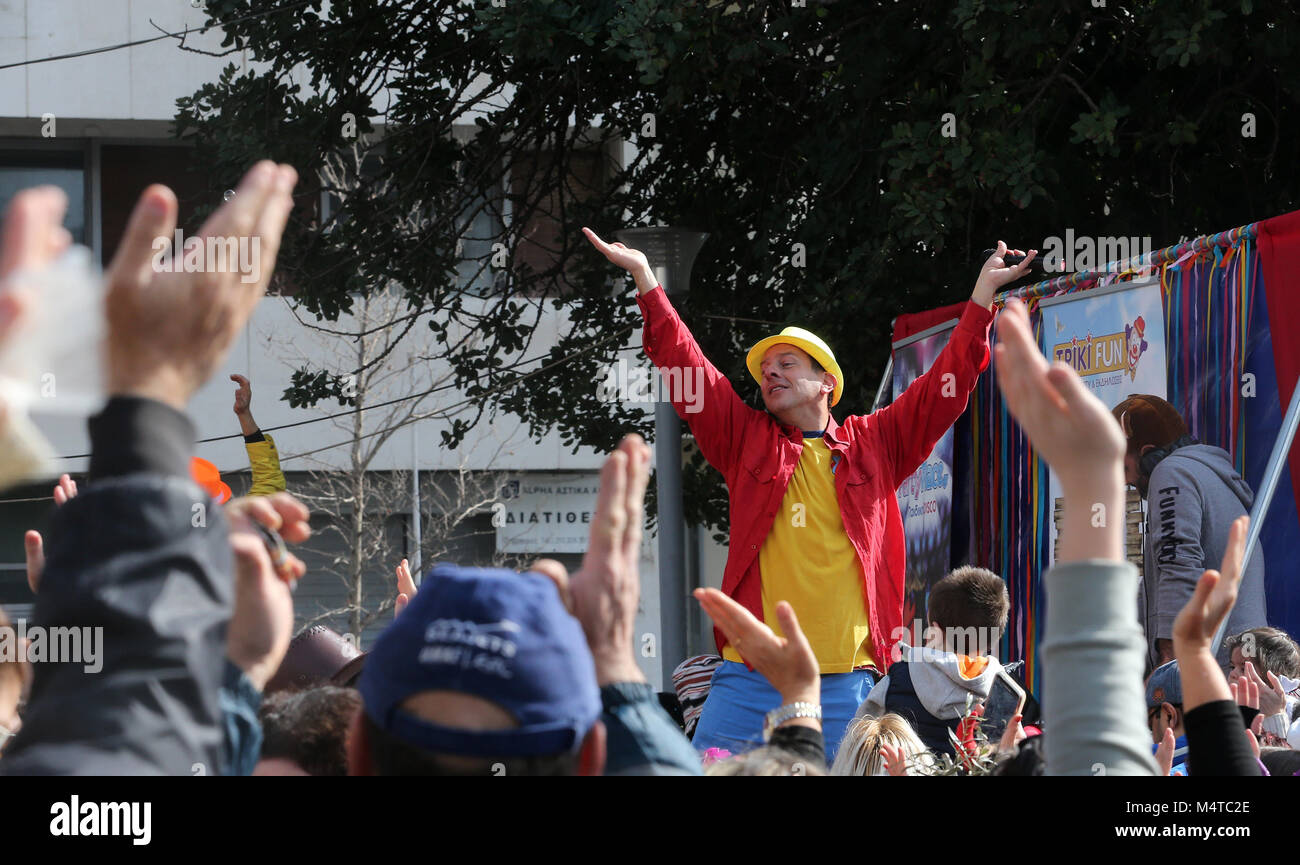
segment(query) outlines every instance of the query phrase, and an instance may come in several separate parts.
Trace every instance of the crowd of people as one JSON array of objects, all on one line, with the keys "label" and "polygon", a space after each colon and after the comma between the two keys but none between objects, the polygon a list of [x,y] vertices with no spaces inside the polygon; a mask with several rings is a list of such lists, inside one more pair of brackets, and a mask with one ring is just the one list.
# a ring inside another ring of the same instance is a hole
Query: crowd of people
[{"label": "crowd of people", "polygon": [[[844,371],[824,341],[796,327],[758,342],[746,357],[765,408],[752,408],[703,354],[658,284],[644,254],[586,231],[594,247],[636,280],[646,352],[659,368],[702,370],[707,389],[695,412],[679,407],[705,457],[728,481],[732,535],[721,588],[693,592],[714,625],[718,653],[683,660],[673,693],[658,693],[641,672],[633,646],[649,447],[630,434],[603,463],[587,551],[576,573],[545,559],[523,572],[438,565],[416,583],[405,561],[397,567],[396,616],[367,653],[320,624],[295,635],[292,586],[307,570],[290,548],[310,537],[309,510],[286,490],[272,441],[251,418],[248,381],[238,376],[235,408],[255,472],[251,494],[234,499],[193,469],[194,426],[184,412],[191,395],[211,377],[266,288],[297,180],[292,167],[260,162],[202,228],[202,236],[258,238],[267,268],[251,285],[233,273],[154,270],[154,240],[174,231],[177,199],[163,186],[146,189],[106,275],[105,408],[90,420],[91,464],[83,484],[61,477],[49,536],[26,536],[35,628],[103,627],[105,648],[97,666],[0,658],[0,774],[306,775],[575,775],[1296,774],[1300,660],[1295,641],[1266,622],[1261,564],[1242,565],[1251,492],[1216,450],[1194,442],[1164,402],[1142,396],[1109,412],[1072,370],[1043,358],[1019,300],[995,310],[994,293],[1024,275],[1033,257],[1000,244],[982,268],[954,335],[933,366],[886,409],[838,422],[830,412],[844,391]],[[1056,564],[1045,574],[1048,632],[1043,646],[1041,703],[997,645],[1010,609],[1005,582],[985,568],[959,567],[931,588],[925,644],[912,646],[902,625],[904,542],[895,491],[962,412],[991,355],[1006,406],[1065,490]],[[44,187],[19,193],[6,214],[0,262],[0,340],[45,298],[23,293],[22,274],[48,267],[67,245],[61,192]],[[1155,494],[1143,578],[1125,558],[1125,487]],[[1013,710],[998,716],[996,694],[1012,694]],[[1234,627],[1222,646],[1213,639],[1225,618]],[[997,345],[988,344],[994,313],[1000,315]]]}]

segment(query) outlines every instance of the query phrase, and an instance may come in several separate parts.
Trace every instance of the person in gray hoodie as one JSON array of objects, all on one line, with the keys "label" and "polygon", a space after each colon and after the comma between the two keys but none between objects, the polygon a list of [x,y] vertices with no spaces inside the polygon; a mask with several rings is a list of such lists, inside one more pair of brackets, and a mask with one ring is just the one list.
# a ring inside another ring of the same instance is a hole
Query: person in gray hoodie
[{"label": "person in gray hoodie", "polygon": [[[1202,572],[1219,564],[1227,547],[1229,529],[1236,518],[1248,514],[1254,498],[1252,489],[1235,469],[1230,455],[1221,448],[1198,443],[1189,434],[1184,420],[1170,403],[1154,395],[1136,394],[1116,405],[1113,412],[1126,437],[1125,478],[1147,501],[1143,575],[1139,591],[1139,614],[1148,642],[1147,672],[1173,658],[1172,629],[1175,617],[1191,598]],[[1267,624],[1263,557],[1255,556],[1243,575],[1237,602],[1230,615],[1227,633],[1234,634]],[[1230,666],[1230,649],[1225,645],[1215,647],[1217,659],[1225,670]]]}]

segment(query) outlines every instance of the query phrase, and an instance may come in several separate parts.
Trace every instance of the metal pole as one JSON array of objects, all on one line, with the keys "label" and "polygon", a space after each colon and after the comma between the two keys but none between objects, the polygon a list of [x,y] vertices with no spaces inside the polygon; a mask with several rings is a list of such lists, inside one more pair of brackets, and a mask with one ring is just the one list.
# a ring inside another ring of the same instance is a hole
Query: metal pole
[{"label": "metal pole", "polygon": [[418,586],[421,579],[421,542],[422,534],[421,511],[421,502],[419,486],[419,479],[420,467],[418,453],[418,423],[410,424],[411,432],[412,494],[412,554],[409,563],[413,579]]},{"label": "metal pole", "polygon": [[[1242,562],[1243,575],[1257,546],[1264,520],[1284,467],[1300,421],[1300,382],[1296,384],[1282,427],[1276,440],[1262,479],[1261,487],[1254,500],[1250,516],[1250,524]],[[1212,645],[1216,654],[1224,639],[1228,621],[1226,614],[1217,631]]]},{"label": "metal pole", "polygon": [[674,669],[681,661],[686,645],[686,588],[684,522],[682,500],[681,421],[671,403],[660,402],[656,404],[655,425],[655,449],[657,472],[658,542],[661,619],[661,633],[658,648],[662,663],[664,688],[669,687]]},{"label": "metal pole", "polygon": [[886,389],[889,385],[892,377],[893,365],[892,349],[885,370],[878,387],[871,411],[875,412],[881,405]]}]

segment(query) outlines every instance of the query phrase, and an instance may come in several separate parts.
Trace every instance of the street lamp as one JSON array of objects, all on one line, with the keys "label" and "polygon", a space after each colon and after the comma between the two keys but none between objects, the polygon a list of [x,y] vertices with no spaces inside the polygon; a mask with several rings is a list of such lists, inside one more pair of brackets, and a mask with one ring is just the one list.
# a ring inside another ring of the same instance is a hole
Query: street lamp
[{"label": "street lamp", "polygon": [[[658,530],[658,557],[661,630],[659,648],[663,672],[663,688],[669,688],[673,671],[686,654],[687,591],[685,569],[685,540],[682,498],[681,420],[670,402],[657,402],[655,416],[655,447],[657,470]],[[620,230],[614,235],[622,243],[645,254],[659,283],[670,298],[687,294],[693,262],[709,234],[675,227],[660,226]]]}]

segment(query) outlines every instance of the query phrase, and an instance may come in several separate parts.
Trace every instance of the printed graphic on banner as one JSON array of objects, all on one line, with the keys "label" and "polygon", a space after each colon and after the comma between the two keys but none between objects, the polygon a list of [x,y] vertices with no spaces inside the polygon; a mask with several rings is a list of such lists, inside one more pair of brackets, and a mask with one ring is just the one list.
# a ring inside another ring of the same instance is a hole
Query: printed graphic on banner
[{"label": "printed graphic on banner", "polygon": [[[923,613],[930,587],[947,573],[951,558],[953,432],[951,427],[939,440],[922,465],[900,485],[897,494],[905,534],[906,560],[903,621],[910,621]],[[894,344],[893,361],[893,398],[897,399],[913,381],[929,369],[948,341],[957,321],[952,320]]]},{"label": "printed graphic on banner", "polygon": [[[1042,347],[1047,358],[1065,362],[1078,372],[1083,381],[1108,408],[1112,408],[1131,394],[1140,393],[1166,397],[1166,348],[1161,290],[1157,281],[1147,280],[1043,300],[1040,306],[1042,317]],[[1063,492],[1053,472],[1050,481],[1051,500],[1056,504]],[[1052,560],[1055,561],[1056,519],[1051,519]]]}]

